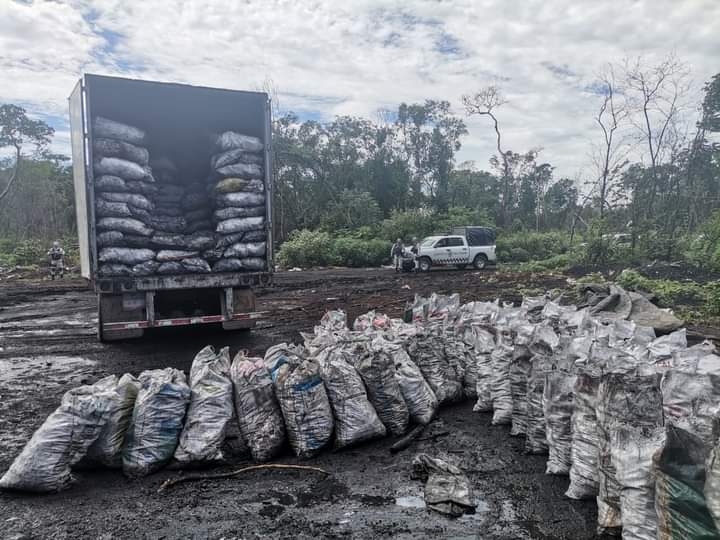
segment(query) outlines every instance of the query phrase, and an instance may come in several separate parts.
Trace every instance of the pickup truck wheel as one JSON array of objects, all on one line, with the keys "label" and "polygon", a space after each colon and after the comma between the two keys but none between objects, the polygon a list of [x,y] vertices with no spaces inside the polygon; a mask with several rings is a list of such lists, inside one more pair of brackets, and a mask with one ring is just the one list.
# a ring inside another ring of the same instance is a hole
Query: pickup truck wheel
[{"label": "pickup truck wheel", "polygon": [[431,260],[427,257],[421,257],[418,261],[419,270],[423,272],[427,272],[431,269],[432,264]]},{"label": "pickup truck wheel", "polygon": [[478,270],[482,270],[486,268],[488,261],[487,257],[483,254],[478,254],[475,258],[473,262],[473,266]]}]

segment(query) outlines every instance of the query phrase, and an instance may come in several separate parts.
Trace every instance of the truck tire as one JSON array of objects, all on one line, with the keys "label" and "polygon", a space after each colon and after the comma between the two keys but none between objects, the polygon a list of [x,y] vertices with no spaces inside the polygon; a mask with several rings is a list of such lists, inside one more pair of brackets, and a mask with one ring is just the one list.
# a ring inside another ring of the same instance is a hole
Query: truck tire
[{"label": "truck tire", "polygon": [[474,269],[481,270],[486,269],[488,261],[487,257],[483,254],[478,254],[475,258],[473,262]]},{"label": "truck tire", "polygon": [[427,272],[431,270],[432,264],[430,258],[426,257],[422,257],[418,259],[418,267],[421,272]]}]

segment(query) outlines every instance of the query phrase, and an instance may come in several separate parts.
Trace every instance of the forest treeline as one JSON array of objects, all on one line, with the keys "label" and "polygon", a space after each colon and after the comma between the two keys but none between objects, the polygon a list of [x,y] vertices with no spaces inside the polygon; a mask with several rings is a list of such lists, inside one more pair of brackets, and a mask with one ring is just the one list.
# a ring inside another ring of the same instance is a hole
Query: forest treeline
[{"label": "forest treeline", "polygon": [[[502,118],[514,105],[504,99],[501,87],[489,86],[463,96],[460,103],[438,100],[401,105],[372,119],[343,116],[328,122],[305,120],[290,112],[276,116],[273,126],[274,229],[281,262],[287,265],[338,264],[377,264],[387,257],[389,240],[441,232],[455,225],[490,225],[498,229],[498,247],[502,260],[552,260],[563,265],[576,258],[593,265],[615,258],[672,259],[687,258],[699,264],[720,266],[720,201],[720,73],[705,83],[700,103],[690,103],[690,70],[680,60],[670,56],[655,65],[632,60],[607,65],[584,91],[595,99],[595,142],[587,149],[593,164],[576,178],[558,176],[552,164],[543,159],[542,139],[532,148],[508,148]],[[71,166],[66,158],[46,154],[52,133],[30,120],[20,108],[5,104],[0,112],[0,144],[14,151],[0,169],[0,251],[5,257],[20,244],[75,236]],[[468,137],[490,139],[497,150],[485,168],[455,159]],[[469,134],[466,123],[472,115],[486,120],[484,130]],[[619,232],[628,235],[621,246],[615,241]]]}]

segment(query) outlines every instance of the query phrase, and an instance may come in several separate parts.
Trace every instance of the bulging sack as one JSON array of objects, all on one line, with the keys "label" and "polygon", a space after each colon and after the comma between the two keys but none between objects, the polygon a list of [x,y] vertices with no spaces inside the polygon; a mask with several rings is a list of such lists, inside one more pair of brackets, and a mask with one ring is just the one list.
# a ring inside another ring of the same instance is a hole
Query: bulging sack
[{"label": "bulging sack", "polygon": [[68,488],[74,481],[70,468],[79,462],[85,455],[89,447],[96,441],[109,418],[114,398],[114,386],[117,381],[116,377],[112,376],[88,386],[81,386],[65,393],[59,406],[45,421],[33,435],[20,454],[0,480],[0,488],[36,492],[55,492]]},{"label": "bulging sack", "polygon": [[233,361],[230,374],[234,389],[236,415],[242,437],[248,446],[254,460],[261,462],[268,461],[280,453],[285,441],[285,427],[279,405],[276,398],[272,380],[262,358],[247,358],[243,352],[237,354]]},{"label": "bulging sack", "polygon": [[230,376],[230,360],[228,346],[218,352],[211,346],[206,346],[194,358],[190,372],[190,381],[191,397],[186,420],[173,458],[180,463],[206,463],[223,461],[224,457],[221,448],[224,441],[227,425],[233,415],[233,391]]},{"label": "bulging sack", "polygon": [[546,474],[568,475],[572,464],[572,417],[574,409],[574,389],[576,381],[575,375],[562,370],[554,370],[546,373],[543,391],[543,407],[548,448],[548,458],[546,466]]},{"label": "bulging sack", "polygon": [[106,263],[114,263],[123,264],[131,266],[151,260],[155,258],[155,252],[149,249],[112,247],[100,249],[98,257],[99,262]]},{"label": "bulging sack", "polygon": [[217,195],[216,202],[218,207],[239,207],[243,208],[252,207],[257,207],[265,204],[265,196],[263,193],[241,192],[235,193],[226,193]]},{"label": "bulging sack", "polygon": [[395,366],[395,375],[404,400],[407,405],[411,420],[419,424],[428,424],[434,417],[439,405],[438,401],[432,389],[425,380],[420,369],[412,360],[402,345],[393,343],[392,348],[388,348]]},{"label": "bulging sack", "polygon": [[335,441],[334,445],[336,449],[386,435],[386,429],[368,398],[361,376],[351,364],[348,359],[353,355],[356,347],[351,344],[342,345],[328,347],[318,353],[317,360],[320,366],[320,372],[333,410],[335,422]]},{"label": "bulging sack", "polygon": [[127,180],[137,180],[154,181],[150,169],[128,160],[112,157],[101,157],[94,161],[93,169],[96,175],[108,175],[117,176]]},{"label": "bulging sack", "polygon": [[154,210],[154,205],[148,198],[141,194],[121,192],[117,193],[109,192],[103,192],[98,196],[106,201],[127,203],[127,204],[143,210],[150,211]]},{"label": "bulging sack", "polygon": [[250,242],[248,243],[235,243],[225,250],[223,256],[227,258],[263,257],[266,252],[266,246],[265,242]]},{"label": "bulging sack", "polygon": [[259,152],[263,150],[264,146],[262,142],[259,138],[241,134],[230,131],[226,131],[218,136],[216,140],[216,145],[220,150],[225,151],[236,149],[245,152]]},{"label": "bulging sack", "polygon": [[153,234],[153,230],[148,227],[142,222],[133,218],[102,218],[97,221],[97,229],[100,231],[117,231],[131,235],[135,235],[148,237]]},{"label": "bulging sack", "polygon": [[105,175],[95,177],[95,192],[125,192],[129,191],[127,184],[123,179],[117,176]]},{"label": "bulging sack", "polygon": [[187,258],[180,261],[185,271],[189,273],[211,273],[211,268],[207,261],[201,258],[197,257]]},{"label": "bulging sack", "polygon": [[241,148],[236,148],[211,156],[211,165],[212,169],[216,169],[238,162],[242,163],[262,165],[264,161],[264,156],[258,153],[248,152]]},{"label": "bulging sack", "polygon": [[462,400],[462,383],[456,378],[457,374],[452,371],[445,355],[445,349],[442,335],[428,326],[418,333],[412,350],[411,357],[420,369],[424,377],[440,403],[453,402]]},{"label": "bulging sack", "polygon": [[320,376],[319,365],[313,360],[300,356],[300,352],[283,343],[267,349],[264,361],[270,373],[284,420],[289,441],[296,455],[302,458],[311,457],[316,454],[330,441],[333,431],[333,416],[328,397]]},{"label": "bulging sack", "polygon": [[256,206],[242,207],[229,206],[229,207],[216,209],[212,217],[217,221],[222,221],[233,218],[256,217],[265,216],[266,212],[265,206]]},{"label": "bulging sack", "polygon": [[149,161],[149,153],[147,149],[120,140],[116,140],[105,138],[95,138],[93,144],[93,148],[96,155],[107,157],[115,157],[128,160],[136,163],[142,166],[147,166]]},{"label": "bulging sack", "polygon": [[407,430],[409,419],[409,412],[395,375],[395,369],[392,358],[388,350],[392,348],[382,337],[376,337],[370,344],[366,344],[358,351],[359,355],[352,359],[355,367],[360,374],[367,390],[368,396],[380,419],[387,429],[394,435],[401,435]]},{"label": "bulging sack", "polygon": [[216,232],[222,234],[228,234],[244,232],[260,229],[264,227],[265,223],[264,217],[251,217],[247,218],[235,218],[219,222],[216,228]]},{"label": "bulging sack", "polygon": [[126,203],[115,202],[111,202],[101,199],[97,199],[95,205],[95,215],[100,218],[105,217],[111,217],[124,218],[133,217]]},{"label": "bulging sack", "polygon": [[185,376],[181,371],[171,368],[160,370],[148,370],[140,374],[139,378],[141,386],[136,401],[130,426],[128,430],[123,449],[123,471],[127,476],[134,477],[146,475],[158,470],[167,464],[172,458],[177,446],[191,392],[186,382]]},{"label": "bulging sack", "polygon": [[498,342],[496,347],[491,354],[492,372],[492,384],[491,391],[493,403],[493,411],[492,425],[501,425],[512,424],[513,405],[510,375],[510,368],[513,352],[513,348],[504,342],[502,338],[498,337]]},{"label": "bulging sack", "polygon": [[198,255],[198,251],[173,250],[162,250],[157,253],[156,260],[160,262],[180,261],[184,259],[195,257]]},{"label": "bulging sack", "polygon": [[[258,179],[251,180],[249,179],[233,177],[228,177],[218,182],[215,188],[218,193],[250,192],[261,193],[264,191],[264,185],[262,181]],[[234,164],[233,167],[237,167]]]},{"label": "bulging sack", "polygon": [[114,388],[114,392],[109,413],[108,421],[102,429],[99,436],[89,448],[86,457],[86,462],[99,464],[112,468],[122,468],[122,450],[125,437],[131,421],[135,402],[140,386],[139,380],[129,374],[124,374],[119,380]]},{"label": "bulging sack", "polygon": [[[263,170],[261,166],[256,164],[234,163],[217,169],[217,173],[224,176],[241,178],[250,180],[255,179],[260,180],[263,174]],[[262,191],[262,182],[260,182],[258,187],[258,183],[249,183],[245,191]]]},{"label": "bulging sack", "polygon": [[93,135],[95,138],[104,137],[115,139],[136,145],[142,145],[145,141],[145,132],[138,128],[99,116],[96,116],[93,125]]}]

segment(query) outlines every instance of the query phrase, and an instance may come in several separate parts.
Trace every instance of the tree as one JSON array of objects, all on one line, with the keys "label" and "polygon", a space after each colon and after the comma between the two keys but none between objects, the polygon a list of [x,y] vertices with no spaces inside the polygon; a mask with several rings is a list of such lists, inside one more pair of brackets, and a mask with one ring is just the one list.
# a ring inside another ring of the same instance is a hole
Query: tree
[{"label": "tree", "polygon": [[487,116],[493,121],[493,125],[496,135],[496,145],[499,157],[502,161],[501,176],[502,180],[501,219],[501,224],[508,225],[510,218],[508,211],[510,207],[510,185],[512,181],[510,168],[509,157],[502,148],[501,141],[501,135],[497,118],[495,114],[496,109],[507,103],[500,91],[498,87],[493,85],[482,89],[473,95],[463,95],[462,100],[468,116],[476,115],[483,116]]},{"label": "tree", "polygon": [[628,116],[628,110],[622,99],[618,99],[618,84],[615,77],[615,69],[610,63],[601,74],[596,85],[602,93],[601,103],[595,119],[602,133],[602,143],[595,149],[593,159],[598,170],[598,179],[597,183],[600,218],[603,219],[608,205],[608,197],[614,186],[614,180],[628,162],[626,155],[629,147],[619,131]]},{"label": "tree", "polygon": [[0,193],[0,202],[7,196],[13,184],[20,175],[24,146],[29,145],[35,147],[35,151],[39,152],[48,146],[54,133],[54,129],[41,120],[33,120],[29,118],[24,108],[11,104],[2,104],[0,108],[0,148],[12,147],[14,151],[14,165],[5,186]]}]

